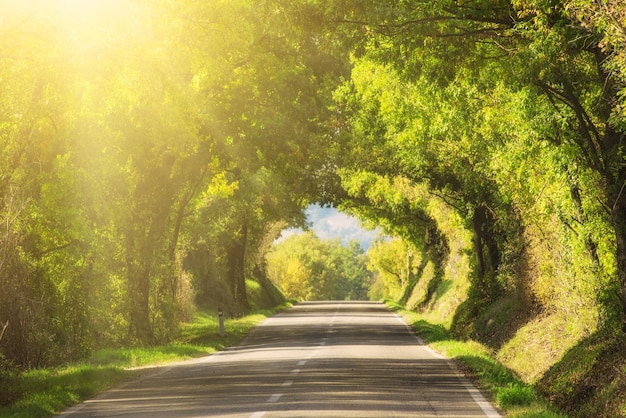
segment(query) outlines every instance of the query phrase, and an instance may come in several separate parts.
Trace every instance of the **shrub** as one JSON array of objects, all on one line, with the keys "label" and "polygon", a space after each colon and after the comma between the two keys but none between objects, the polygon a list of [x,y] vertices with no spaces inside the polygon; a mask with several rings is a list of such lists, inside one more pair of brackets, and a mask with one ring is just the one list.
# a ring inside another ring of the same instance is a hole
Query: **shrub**
[{"label": "shrub", "polygon": [[506,387],[498,389],[496,397],[498,404],[502,407],[531,405],[530,404],[534,401],[536,396],[532,387],[525,385],[513,383]]}]

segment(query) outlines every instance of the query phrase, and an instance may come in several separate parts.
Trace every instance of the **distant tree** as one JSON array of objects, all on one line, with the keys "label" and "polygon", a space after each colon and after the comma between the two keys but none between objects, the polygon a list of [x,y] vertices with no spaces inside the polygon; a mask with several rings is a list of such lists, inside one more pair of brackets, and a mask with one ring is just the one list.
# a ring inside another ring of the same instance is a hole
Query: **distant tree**
[{"label": "distant tree", "polygon": [[400,293],[409,282],[411,273],[413,269],[412,262],[412,250],[401,238],[395,238],[390,240],[375,240],[367,252],[368,259],[367,264],[368,269],[381,278],[384,284],[385,296],[398,299]]},{"label": "distant tree", "polygon": [[312,232],[293,235],[274,245],[273,249],[267,255],[267,269],[269,278],[283,291],[286,297],[304,300],[354,300],[365,299],[371,280],[371,275],[366,269],[363,249],[356,243],[351,243],[349,247],[343,247],[338,239],[334,240],[321,240]]}]

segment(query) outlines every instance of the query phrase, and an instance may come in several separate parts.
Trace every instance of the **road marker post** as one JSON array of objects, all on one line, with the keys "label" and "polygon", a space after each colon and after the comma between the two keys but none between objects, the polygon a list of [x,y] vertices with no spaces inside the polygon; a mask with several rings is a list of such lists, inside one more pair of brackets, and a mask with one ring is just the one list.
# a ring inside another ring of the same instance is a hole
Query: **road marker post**
[{"label": "road marker post", "polygon": [[225,336],[224,320],[222,308],[218,308],[219,329],[220,336],[223,337]]}]

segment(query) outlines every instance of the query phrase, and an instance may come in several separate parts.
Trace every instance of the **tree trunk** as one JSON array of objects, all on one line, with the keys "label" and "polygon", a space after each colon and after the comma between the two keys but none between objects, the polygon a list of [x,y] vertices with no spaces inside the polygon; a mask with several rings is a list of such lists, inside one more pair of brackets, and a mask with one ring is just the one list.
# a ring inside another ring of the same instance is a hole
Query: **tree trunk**
[{"label": "tree trunk", "polygon": [[618,276],[621,290],[622,318],[623,325],[622,326],[623,331],[626,332],[626,196],[624,196],[624,188],[622,188],[617,195],[611,214],[611,221],[615,230],[616,244],[616,256]]},{"label": "tree trunk", "polygon": [[[150,260],[141,259],[137,261],[136,242],[131,233],[126,241],[127,260],[126,261],[130,308],[130,312],[128,336],[131,343],[150,343],[154,342],[154,335],[150,320],[150,308],[149,304],[150,286],[150,271],[149,266]],[[142,256],[138,258],[146,258]]]},{"label": "tree trunk", "polygon": [[483,238],[483,225],[485,221],[485,212],[484,207],[480,206],[475,209],[472,219],[474,249],[476,260],[476,273],[479,278],[484,278],[486,270],[484,253]]},{"label": "tree trunk", "polygon": [[245,275],[245,255],[247,243],[247,223],[244,221],[238,233],[234,236],[228,249],[228,278],[233,294],[237,308],[242,312],[248,311],[249,307],[246,290]]},{"label": "tree trunk", "polygon": [[498,291],[498,286],[495,277],[495,273],[499,265],[500,257],[497,243],[493,236],[492,228],[489,227],[493,222],[493,218],[488,212],[488,208],[483,204],[476,207],[472,220],[474,249],[476,258],[476,270],[477,282],[474,286],[478,286],[481,294],[487,299],[493,299]]},{"label": "tree trunk", "polygon": [[149,273],[146,268],[140,266],[136,271],[129,275],[129,286],[131,306],[130,311],[129,336],[134,342],[147,343],[153,343],[155,339],[150,319],[149,297],[150,289],[150,278]]}]

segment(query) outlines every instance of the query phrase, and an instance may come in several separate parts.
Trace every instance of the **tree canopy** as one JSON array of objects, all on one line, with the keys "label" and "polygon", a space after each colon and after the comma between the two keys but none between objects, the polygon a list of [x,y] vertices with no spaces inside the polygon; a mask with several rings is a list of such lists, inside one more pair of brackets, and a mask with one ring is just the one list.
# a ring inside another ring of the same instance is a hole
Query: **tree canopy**
[{"label": "tree canopy", "polygon": [[[380,277],[377,296],[389,296],[414,309],[431,310],[434,299],[457,289],[464,294],[445,307],[451,328],[460,335],[479,339],[491,332],[487,326],[505,303],[523,307],[518,312],[532,327],[551,316],[568,331],[558,352],[598,328],[621,328],[626,322],[626,23],[626,7],[617,0],[379,1],[252,0],[0,1],[0,331],[0,354],[10,362],[25,368],[61,363],[104,346],[169,341],[193,311],[221,306],[235,313],[250,309],[245,282],[253,279],[297,299],[364,298],[371,279],[362,266],[368,264]],[[365,259],[361,248],[324,242],[309,234],[272,245],[284,226],[305,226],[304,207],[315,202],[334,205],[382,229],[394,239],[377,242]],[[513,335],[500,335],[497,349],[512,350]]]}]

